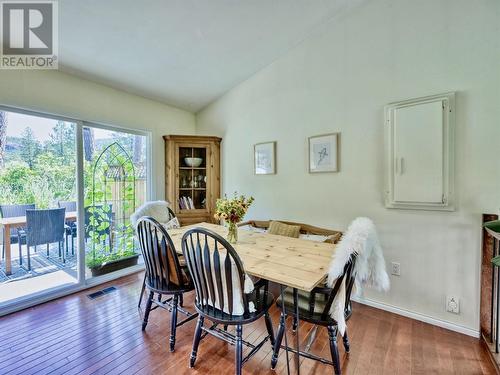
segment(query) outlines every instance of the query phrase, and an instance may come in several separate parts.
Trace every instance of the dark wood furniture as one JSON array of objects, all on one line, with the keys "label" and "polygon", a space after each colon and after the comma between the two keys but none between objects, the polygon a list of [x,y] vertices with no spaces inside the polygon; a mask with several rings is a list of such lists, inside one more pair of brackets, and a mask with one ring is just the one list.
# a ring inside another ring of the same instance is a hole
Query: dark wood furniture
[{"label": "dark wood furniture", "polygon": [[[187,225],[202,222],[214,222],[214,213],[216,200],[220,197],[220,146],[221,138],[209,136],[168,135],[163,137],[165,144],[165,163],[166,167],[165,176],[165,184],[166,200],[170,202],[175,213],[182,225]],[[188,158],[197,158],[201,160],[201,164],[196,166],[190,165]],[[186,201],[192,202],[193,207],[186,206]]]},{"label": "dark wood furniture", "polygon": [[[352,312],[350,296],[355,279],[355,269],[356,255],[351,255],[350,259],[344,268],[343,275],[336,280],[333,288],[322,287],[318,287],[309,292],[286,289],[277,300],[277,305],[281,310],[284,306],[288,314],[315,325],[327,327],[330,347],[331,361],[308,352],[290,348],[287,349],[301,356],[335,366],[334,367],[335,374],[340,374],[341,370],[339,353],[337,344],[338,328],[337,323],[330,315],[330,310],[333,302],[341,286],[344,278],[346,295],[344,312],[346,321],[351,317]],[[285,317],[282,313],[275,343],[271,363],[272,370],[276,367],[283,337],[285,330]],[[343,339],[345,351],[349,353],[349,341],[346,329]]]},{"label": "dark wood furniture", "polygon": [[[144,315],[142,330],[146,329],[150,312],[159,307],[171,312],[170,351],[174,351],[175,347],[176,333],[176,328],[195,318],[198,314],[193,314],[183,309],[179,304],[183,294],[194,289],[191,279],[185,272],[180,265],[175,248],[167,232],[160,223],[150,217],[144,217],[138,220],[137,229],[138,237],[146,269],[146,287],[149,293]],[[177,322],[177,316],[179,311],[188,317],[180,322]],[[172,296],[162,301],[164,295]],[[155,292],[158,296],[157,300],[154,299]]]},{"label": "dark wood furniture", "polygon": [[[182,250],[195,286],[196,294],[195,307],[199,314],[189,365],[193,367],[196,360],[200,341],[206,334],[210,334],[231,344],[236,346],[235,363],[235,374],[241,374],[243,364],[255,354],[269,338],[274,345],[274,335],[269,310],[273,302],[273,296],[267,292],[267,281],[262,281],[254,286],[252,294],[246,294],[244,289],[246,275],[241,261],[235,250],[226,240],[216,233],[204,228],[194,228],[186,232],[182,238]],[[243,326],[253,322],[262,317],[265,316],[267,331],[267,336],[257,344],[252,344],[242,339]],[[243,344],[252,349],[244,359],[242,356]],[[226,330],[229,325],[236,326],[236,335],[231,334]],[[210,327],[204,327],[205,318],[215,323]],[[241,297],[241,303],[236,296],[236,303],[240,306],[235,306],[233,295]],[[218,323],[224,325],[224,330],[217,328]]]}]

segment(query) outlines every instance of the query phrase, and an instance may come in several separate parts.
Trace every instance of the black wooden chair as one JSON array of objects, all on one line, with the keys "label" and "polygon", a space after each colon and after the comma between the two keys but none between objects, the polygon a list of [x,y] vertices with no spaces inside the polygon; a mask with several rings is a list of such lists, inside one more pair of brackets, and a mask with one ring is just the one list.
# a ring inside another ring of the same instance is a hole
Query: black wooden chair
[{"label": "black wooden chair", "polygon": [[[355,270],[356,254],[353,254],[345,266],[343,274],[335,282],[333,288],[323,287],[317,287],[310,292],[298,291],[298,295],[299,319],[314,324],[314,325],[327,327],[329,338],[331,357],[331,361],[317,356],[311,353],[300,351],[299,354],[307,358],[319,361],[323,363],[332,365],[336,374],[341,374],[341,368],[337,342],[338,330],[337,322],[330,315],[330,310],[333,302],[345,278],[345,304],[344,313],[346,321],[351,317],[352,311],[351,300],[350,298],[355,279]],[[285,320],[282,314],[275,342],[271,364],[273,370],[276,366],[285,328]],[[284,304],[287,315],[291,315],[295,320],[296,312],[293,293],[291,289],[287,287],[283,294]],[[346,329],[343,339],[344,348],[347,353],[351,350]],[[281,297],[275,302],[279,308],[282,309],[283,301]],[[289,348],[290,351],[297,353],[297,350]]]},{"label": "black wooden chair", "polygon": [[[74,238],[76,237],[77,231],[77,226],[75,221],[66,221],[66,250],[68,253],[68,237],[71,236],[71,247],[72,255],[74,255]],[[58,207],[61,208],[65,208],[67,213],[68,212],[76,212],[77,208],[76,201],[58,201]]]},{"label": "black wooden chair", "polygon": [[[143,217],[139,219],[137,226],[137,233],[140,246],[143,256],[146,269],[146,287],[149,292],[142,327],[142,331],[146,328],[150,312],[159,307],[171,312],[170,352],[175,350],[176,328],[197,317],[199,314],[193,314],[183,309],[179,304],[179,300],[184,293],[192,291],[194,287],[190,278],[182,268],[179,262],[176,250],[169,235],[160,223],[151,217]],[[181,322],[177,322],[177,318],[178,312],[182,313],[188,317]],[[162,301],[163,295],[170,295],[173,296]],[[154,299],[154,293],[158,294],[157,300]]]},{"label": "black wooden chair", "polygon": [[[246,294],[244,288],[246,275],[241,261],[235,250],[224,238],[213,232],[203,228],[195,228],[186,232],[182,239],[182,250],[195,286],[196,294],[195,307],[199,314],[189,365],[193,367],[196,361],[198,349],[201,339],[210,334],[231,344],[236,346],[235,365],[235,374],[241,374],[243,364],[251,358],[264,344],[269,339],[274,345],[274,336],[271,319],[268,312],[273,302],[273,297],[268,291],[268,283],[264,280],[259,281],[254,287],[252,293]],[[254,345],[242,339],[243,326],[257,320],[264,315],[268,334],[260,343]],[[252,348],[246,357],[242,358],[242,344]],[[236,336],[226,331],[229,325],[236,325]],[[204,327],[205,317],[214,323],[209,327]],[[224,325],[224,330],[216,327],[220,324]]]},{"label": "black wooden chair", "polygon": [[[18,227],[16,228],[11,228],[9,233],[4,232],[3,243],[2,258],[6,257],[5,256],[5,236],[10,236],[11,244],[17,242],[19,246],[19,254],[20,262],[22,262],[22,244],[26,243],[26,227]],[[26,209],[35,209],[35,204],[23,204],[21,205],[0,205],[0,215],[4,218],[23,216],[26,216]]]},{"label": "black wooden chair", "polygon": [[[142,303],[143,297],[145,292],[146,282],[146,277],[147,275],[145,274],[143,282],[139,299],[138,304],[138,308],[140,308]],[[176,217],[175,213],[169,208],[171,207],[167,207],[169,215],[169,220],[171,220]],[[179,260],[180,264],[182,268],[186,268],[185,259],[181,256],[180,255]],[[181,294],[180,299],[180,305],[182,308],[183,304],[183,298]],[[187,272],[187,269],[184,270]]]},{"label": "black wooden chair", "polygon": [[[26,210],[26,218],[27,222],[26,233],[27,257],[28,261],[28,270],[31,270],[31,266],[30,247],[39,245],[46,244],[47,248],[47,257],[49,257],[49,248],[51,243],[58,243],[59,256],[65,263],[64,248],[65,226],[65,208],[56,208],[54,209],[44,209]],[[20,263],[21,264],[22,258],[21,256]]]}]

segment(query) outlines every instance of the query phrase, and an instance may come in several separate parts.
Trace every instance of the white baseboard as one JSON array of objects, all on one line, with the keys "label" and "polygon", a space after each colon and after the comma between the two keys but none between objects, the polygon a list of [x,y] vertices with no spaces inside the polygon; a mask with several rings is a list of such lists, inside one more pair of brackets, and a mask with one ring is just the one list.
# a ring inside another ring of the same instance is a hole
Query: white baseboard
[{"label": "white baseboard", "polygon": [[422,314],[399,308],[395,306],[375,301],[367,298],[357,297],[352,296],[352,300],[356,302],[406,317],[420,321],[470,336],[480,338],[479,331],[466,327],[435,318]]}]

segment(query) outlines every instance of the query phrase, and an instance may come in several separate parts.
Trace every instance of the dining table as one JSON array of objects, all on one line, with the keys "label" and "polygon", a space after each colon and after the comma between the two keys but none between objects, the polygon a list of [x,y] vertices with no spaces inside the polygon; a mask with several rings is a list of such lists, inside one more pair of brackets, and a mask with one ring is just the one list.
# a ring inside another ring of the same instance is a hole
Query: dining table
[{"label": "dining table", "polygon": [[[17,217],[12,217],[0,218],[0,225],[3,229],[4,242],[5,252],[5,271],[6,275],[11,275],[12,273],[11,241],[10,234],[10,228],[17,228],[26,226],[27,222],[26,216],[19,216]],[[65,213],[65,221],[76,221],[77,217],[77,211],[70,211]]]},{"label": "dining table", "polygon": [[[232,245],[241,259],[246,273],[253,276],[271,281],[280,285],[283,301],[283,287],[293,288],[295,314],[299,317],[298,310],[297,291],[301,290],[309,292],[321,284],[325,282],[328,268],[335,250],[336,245],[331,243],[318,242],[299,238],[295,238],[248,230],[239,229],[237,242]],[[182,253],[182,236],[190,229],[197,227],[208,229],[226,238],[228,229],[224,226],[206,222],[167,230],[178,253]],[[299,351],[299,326],[297,326],[295,337],[296,350]],[[295,361],[296,371],[300,374],[299,354],[295,354]],[[288,356],[288,347],[285,329],[285,348]],[[282,317],[286,316],[285,307],[282,303]],[[298,324],[300,319],[296,319]]]}]

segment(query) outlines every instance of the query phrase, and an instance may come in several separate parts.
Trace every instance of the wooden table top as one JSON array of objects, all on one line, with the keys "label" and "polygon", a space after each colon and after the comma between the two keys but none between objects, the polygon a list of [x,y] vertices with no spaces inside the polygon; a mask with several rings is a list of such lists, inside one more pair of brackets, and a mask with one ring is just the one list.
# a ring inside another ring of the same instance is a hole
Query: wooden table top
[{"label": "wooden table top", "polygon": [[[22,225],[26,224],[26,216],[19,216],[17,217],[0,218],[0,225],[11,225],[13,226],[18,225]],[[71,212],[66,212],[65,215],[66,220],[76,220],[77,216],[77,212],[75,211],[76,212],[69,211]]]},{"label": "wooden table top", "polygon": [[[248,274],[302,290],[310,291],[325,280],[333,252],[335,248],[334,244],[318,242],[263,233],[254,232],[240,229],[238,233],[238,243],[233,246],[242,260],[245,270]],[[181,240],[182,236],[187,230],[197,227],[202,227],[213,231],[226,238],[228,228],[215,224],[202,223],[194,225],[186,226],[179,229],[169,229],[168,232],[178,252],[182,253]]]}]

